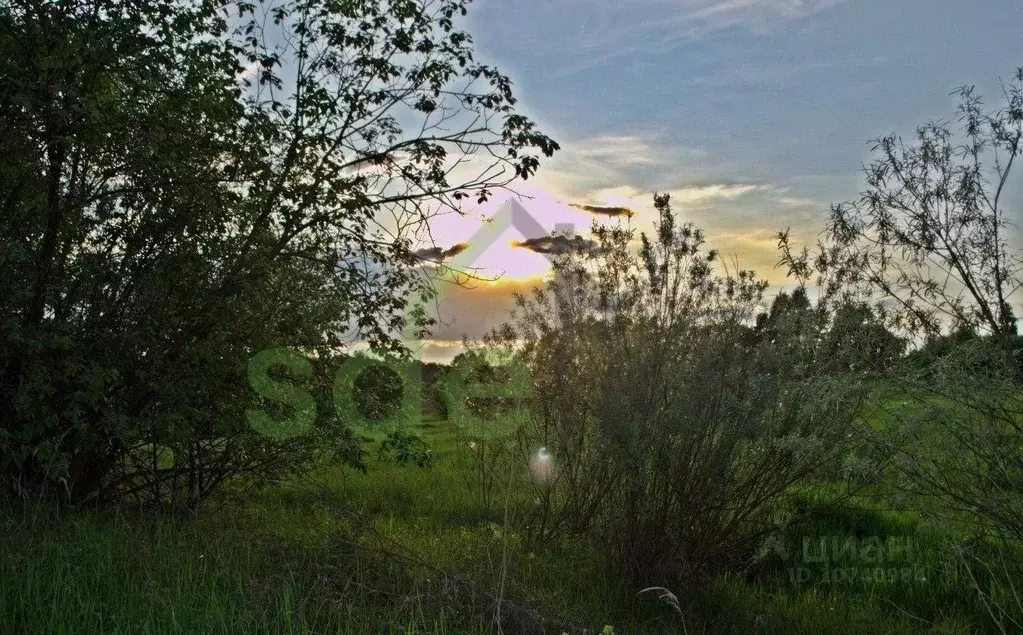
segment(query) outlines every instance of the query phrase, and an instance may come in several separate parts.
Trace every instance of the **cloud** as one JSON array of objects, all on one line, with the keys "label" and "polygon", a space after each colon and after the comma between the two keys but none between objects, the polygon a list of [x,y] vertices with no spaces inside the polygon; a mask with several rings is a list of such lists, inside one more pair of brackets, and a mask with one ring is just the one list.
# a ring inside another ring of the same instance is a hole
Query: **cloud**
[{"label": "cloud", "polygon": [[560,6],[571,5],[578,14],[589,14],[565,40],[564,60],[557,74],[562,76],[599,66],[617,58],[635,53],[667,53],[686,43],[703,39],[728,30],[740,29],[752,33],[766,33],[779,26],[803,19],[851,0],[620,0],[616,2],[596,3],[580,0],[565,0]]},{"label": "cloud", "polygon": [[569,205],[570,207],[593,214],[613,217],[622,216],[633,217],[634,211],[628,207],[616,206],[597,206],[573,203]]},{"label": "cloud", "polygon": [[442,262],[451,258],[465,251],[469,247],[469,243],[465,242],[461,242],[453,245],[446,249],[436,246],[420,249],[414,252],[414,255],[420,259],[435,262]]},{"label": "cloud", "polygon": [[591,161],[597,161],[617,167],[622,167],[640,165],[655,165],[659,163],[655,146],[649,141],[641,137],[632,135],[602,135],[583,141],[575,150],[576,160]]},{"label": "cloud", "polygon": [[562,151],[538,173],[538,184],[567,198],[588,200],[606,205],[608,201],[591,196],[593,191],[613,187],[623,183],[659,185],[677,179],[680,172],[698,178],[708,178],[707,153],[702,149],[674,144],[643,134],[623,134],[588,137],[564,142]]},{"label": "cloud", "polygon": [[723,201],[731,201],[757,193],[767,193],[775,190],[774,186],[753,184],[711,184],[707,185],[686,187],[669,192],[672,202],[687,206],[700,206]]},{"label": "cloud", "polygon": [[830,8],[846,0],[662,0],[661,4],[676,8],[674,13],[661,22],[676,25],[690,25],[696,34],[711,32],[733,27],[740,27],[758,31],[767,22],[800,19]]},{"label": "cloud", "polygon": [[802,208],[811,207],[817,209],[825,209],[827,204],[817,199],[809,197],[793,196],[784,196],[777,199],[777,202],[784,207],[795,208]]},{"label": "cloud", "polygon": [[647,192],[631,185],[620,185],[613,187],[605,187],[588,192],[586,198],[606,202],[604,206],[598,206],[571,204],[572,208],[612,217],[617,216],[639,216],[651,219],[657,216],[652,213],[653,205],[653,192],[658,191],[668,194],[677,211],[698,210],[729,204],[747,203],[757,197],[761,202],[765,199],[771,199],[785,190],[772,185],[766,184],[751,184],[709,183],[711,184],[670,187],[651,187]]},{"label": "cloud", "polygon": [[598,247],[594,241],[577,236],[570,237],[563,234],[548,236],[512,242],[513,246],[530,250],[536,253],[547,255],[562,255],[570,253],[588,253],[593,251]]}]

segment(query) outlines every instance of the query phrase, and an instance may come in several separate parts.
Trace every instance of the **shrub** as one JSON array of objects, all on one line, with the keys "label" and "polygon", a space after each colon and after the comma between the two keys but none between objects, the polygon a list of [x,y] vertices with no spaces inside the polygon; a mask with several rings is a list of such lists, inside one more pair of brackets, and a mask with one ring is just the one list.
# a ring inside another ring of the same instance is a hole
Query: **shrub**
[{"label": "shrub", "polygon": [[806,321],[777,322],[773,338],[758,337],[753,325],[766,285],[748,271],[715,273],[716,252],[705,250],[702,232],[690,224],[677,226],[667,195],[654,198],[660,216],[653,239],[641,234],[639,255],[629,249],[634,236],[631,229],[594,227],[594,239],[584,254],[570,255],[556,265],[556,275],[548,289],[520,299],[517,329],[507,337],[526,341],[521,353],[533,375],[532,419],[520,437],[525,449],[543,446],[552,454],[553,475],[534,479],[537,500],[525,529],[536,539],[551,539],[570,532],[590,536],[613,553],[622,570],[637,582],[684,588],[712,572],[742,566],[757,538],[768,528],[767,516],[793,484],[811,476],[840,452],[862,402],[863,387],[854,379],[821,370],[815,356],[823,323],[812,311]]}]

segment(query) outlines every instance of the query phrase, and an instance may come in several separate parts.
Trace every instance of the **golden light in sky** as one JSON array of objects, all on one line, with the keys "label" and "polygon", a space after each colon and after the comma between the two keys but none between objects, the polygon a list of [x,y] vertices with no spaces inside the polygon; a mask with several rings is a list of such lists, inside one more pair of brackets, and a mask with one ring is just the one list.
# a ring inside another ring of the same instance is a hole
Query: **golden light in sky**
[{"label": "golden light in sky", "polygon": [[[468,268],[476,277],[489,281],[518,282],[529,280],[541,281],[551,271],[549,258],[523,245],[526,240],[568,232],[575,235],[587,235],[595,218],[594,214],[560,201],[550,193],[537,187],[529,187],[527,195],[517,196],[509,193],[496,197],[471,215],[449,214],[435,219],[431,228],[434,239],[439,247],[460,243],[469,243],[468,255],[453,266]],[[525,235],[520,227],[509,226],[504,229],[490,227],[497,216],[507,212],[507,207],[513,199],[527,213],[538,235]]]}]

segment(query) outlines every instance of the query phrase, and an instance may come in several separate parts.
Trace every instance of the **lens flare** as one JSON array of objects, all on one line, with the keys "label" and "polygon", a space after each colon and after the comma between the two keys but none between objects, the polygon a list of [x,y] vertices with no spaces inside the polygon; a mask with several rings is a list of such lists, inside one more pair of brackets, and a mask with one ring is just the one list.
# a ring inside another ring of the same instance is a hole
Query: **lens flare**
[{"label": "lens flare", "polygon": [[530,467],[532,474],[539,479],[544,480],[550,477],[553,471],[553,464],[552,457],[545,447],[541,447],[535,454],[531,460]]}]

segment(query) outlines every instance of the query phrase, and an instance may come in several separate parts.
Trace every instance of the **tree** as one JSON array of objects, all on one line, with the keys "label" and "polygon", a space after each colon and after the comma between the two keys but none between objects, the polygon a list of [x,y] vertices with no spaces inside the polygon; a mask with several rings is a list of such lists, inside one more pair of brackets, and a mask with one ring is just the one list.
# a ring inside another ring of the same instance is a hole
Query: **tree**
[{"label": "tree", "polygon": [[811,257],[806,249],[799,253],[790,247],[787,232],[782,232],[783,261],[795,276],[805,279],[815,271],[830,279],[825,294],[854,292],[884,303],[895,323],[912,335],[930,336],[969,326],[1009,344],[1016,331],[1016,317],[1010,301],[1021,286],[1021,260],[1019,251],[1011,247],[1004,199],[1015,162],[1023,149],[1023,69],[1019,70],[1011,83],[1003,87],[1004,104],[997,110],[987,111],[972,87],[958,90],[961,102],[953,123],[938,121],[921,125],[910,143],[893,134],[877,140],[872,148],[876,158],[866,167],[866,189],[854,201],[833,206],[824,239]]},{"label": "tree", "polygon": [[901,359],[907,343],[890,331],[871,307],[864,303],[839,305],[833,315],[819,351],[820,364],[836,373],[861,372],[880,375],[893,368]]},{"label": "tree", "polygon": [[[793,248],[786,231],[781,233],[782,262],[800,282],[815,276],[823,298],[833,307],[873,301],[875,312],[921,346],[884,375],[890,397],[879,406],[880,431],[867,430],[884,462],[896,466],[890,477],[894,488],[914,494],[913,501],[931,516],[989,536],[1016,541],[1023,537],[1023,469],[1023,390],[1015,312],[1011,302],[1023,283],[1020,252],[1011,239],[1004,205],[1012,170],[1023,148],[1023,73],[1022,68],[1003,90],[1003,104],[989,112],[971,87],[956,91],[961,101],[953,124],[934,122],[920,126],[911,144],[891,134],[874,143],[875,160],[866,168],[866,190],[853,202],[834,206],[822,240],[813,251]],[[835,313],[836,327],[854,315]]]},{"label": "tree", "polygon": [[243,413],[251,399],[244,373],[249,358],[263,349],[279,345],[326,357],[353,337],[396,350],[400,330],[428,328],[424,313],[406,312],[409,299],[429,293],[429,281],[411,247],[433,215],[490,195],[516,178],[527,178],[558,146],[516,111],[509,78],[473,59],[470,36],[454,26],[469,2],[461,0],[291,0],[219,5],[201,1],[14,0],[0,7],[0,115],[0,207],[0,321],[0,453],[5,486],[19,492],[59,481],[74,500],[132,497],[142,501],[180,499],[193,506],[225,480],[240,473],[272,475],[300,467],[324,438],[344,439],[343,425],[320,416],[318,433],[277,443],[245,429]]}]

